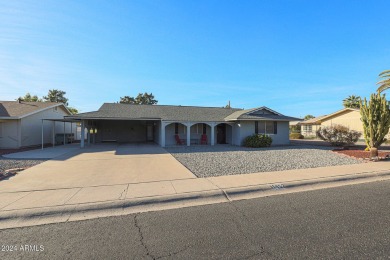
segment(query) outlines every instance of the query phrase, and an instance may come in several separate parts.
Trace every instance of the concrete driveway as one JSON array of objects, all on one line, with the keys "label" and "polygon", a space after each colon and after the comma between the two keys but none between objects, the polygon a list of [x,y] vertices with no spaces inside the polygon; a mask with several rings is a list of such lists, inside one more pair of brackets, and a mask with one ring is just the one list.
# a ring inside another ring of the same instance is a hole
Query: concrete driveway
[{"label": "concrete driveway", "polygon": [[158,181],[188,179],[196,178],[190,171],[181,164],[170,154],[160,147],[152,144],[132,145],[101,144],[82,149],[72,149],[67,153],[28,169],[7,180],[0,181],[0,192],[9,192],[83,187],[124,184],[133,183],[154,182]]}]

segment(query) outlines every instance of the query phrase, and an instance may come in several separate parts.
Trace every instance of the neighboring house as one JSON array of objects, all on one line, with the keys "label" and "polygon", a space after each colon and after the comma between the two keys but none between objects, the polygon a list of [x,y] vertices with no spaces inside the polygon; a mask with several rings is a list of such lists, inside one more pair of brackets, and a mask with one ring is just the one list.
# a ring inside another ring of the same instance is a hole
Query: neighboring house
[{"label": "neighboring house", "polygon": [[[266,107],[255,108],[246,110],[229,108],[183,106],[153,105],[136,105],[112,103],[105,103],[96,111],[64,117],[70,120],[81,120],[82,129],[87,128],[88,142],[155,142],[163,147],[178,144],[177,139],[181,139],[185,145],[199,144],[202,137],[206,140],[208,145],[221,144],[241,145],[245,137],[256,133],[263,133],[272,137],[274,145],[284,145],[289,143],[289,121],[298,119],[283,115]],[[85,142],[81,140],[81,147]]]},{"label": "neighboring house", "polygon": [[354,130],[363,133],[363,128],[362,123],[360,119],[361,117],[359,109],[349,108],[345,108],[331,114],[318,117],[308,120],[300,122],[299,125],[301,125],[301,134],[305,136],[316,136],[316,131],[322,126],[331,126],[336,124],[345,126],[349,128],[350,130]]},{"label": "neighboring house", "polygon": [[[64,116],[67,116],[71,114],[63,104],[48,102],[34,102],[12,101],[0,101],[0,148],[17,148],[38,145],[42,144],[42,128],[43,130],[43,141],[45,144],[52,143],[54,133],[64,133],[64,124],[65,124],[65,131],[70,134],[71,123],[54,123],[54,121],[44,120],[42,124],[42,119],[50,119],[63,120]],[[73,124],[75,130],[76,129],[75,124]]]}]

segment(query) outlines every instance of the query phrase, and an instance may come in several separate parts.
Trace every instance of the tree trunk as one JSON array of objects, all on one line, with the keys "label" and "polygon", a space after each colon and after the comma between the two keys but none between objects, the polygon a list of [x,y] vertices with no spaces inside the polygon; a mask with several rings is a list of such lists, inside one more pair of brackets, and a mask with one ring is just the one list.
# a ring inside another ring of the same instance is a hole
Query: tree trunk
[{"label": "tree trunk", "polygon": [[378,157],[378,149],[374,147],[370,148],[370,155],[371,159],[377,159]]}]

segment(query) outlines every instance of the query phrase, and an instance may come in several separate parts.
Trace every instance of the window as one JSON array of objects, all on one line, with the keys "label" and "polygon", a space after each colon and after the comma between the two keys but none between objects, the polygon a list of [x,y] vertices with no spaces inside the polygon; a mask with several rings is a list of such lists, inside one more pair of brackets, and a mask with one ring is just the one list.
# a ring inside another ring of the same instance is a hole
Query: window
[{"label": "window", "polygon": [[266,133],[269,134],[274,134],[274,122],[272,121],[265,121]]},{"label": "window", "polygon": [[179,132],[179,124],[177,123],[175,123],[175,134],[178,134]]},{"label": "window", "polygon": [[205,134],[206,134],[207,128],[206,124],[203,124],[203,129],[202,133]]},{"label": "window", "polygon": [[255,121],[255,133],[258,134],[277,134],[277,122],[275,121]]},{"label": "window", "polygon": [[258,127],[258,132],[259,134],[263,134],[267,133],[265,131],[265,123],[264,121],[260,121]]},{"label": "window", "polygon": [[312,132],[312,125],[304,125],[303,127],[303,131],[306,132]]}]

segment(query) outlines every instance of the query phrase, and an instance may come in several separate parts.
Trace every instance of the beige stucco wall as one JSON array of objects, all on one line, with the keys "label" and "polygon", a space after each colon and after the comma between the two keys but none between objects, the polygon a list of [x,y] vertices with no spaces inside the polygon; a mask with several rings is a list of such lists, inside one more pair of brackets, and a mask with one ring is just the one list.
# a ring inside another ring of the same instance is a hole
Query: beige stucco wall
[{"label": "beige stucco wall", "polygon": [[358,132],[363,132],[363,128],[361,120],[360,121],[361,116],[359,111],[346,111],[346,112],[342,114],[335,117],[332,117],[326,120],[321,123],[322,126],[331,126],[337,124],[342,125],[347,127],[351,130],[360,131]]},{"label": "beige stucco wall", "polygon": [[331,117],[322,121],[320,125],[312,125],[312,130],[310,133],[309,131],[305,131],[305,126],[301,124],[301,134],[305,136],[314,136],[316,135],[316,131],[322,126],[342,125],[347,127],[351,130],[359,131],[359,132],[363,133],[363,128],[361,120],[360,121],[361,116],[359,111],[345,111],[345,112],[336,116]]}]

